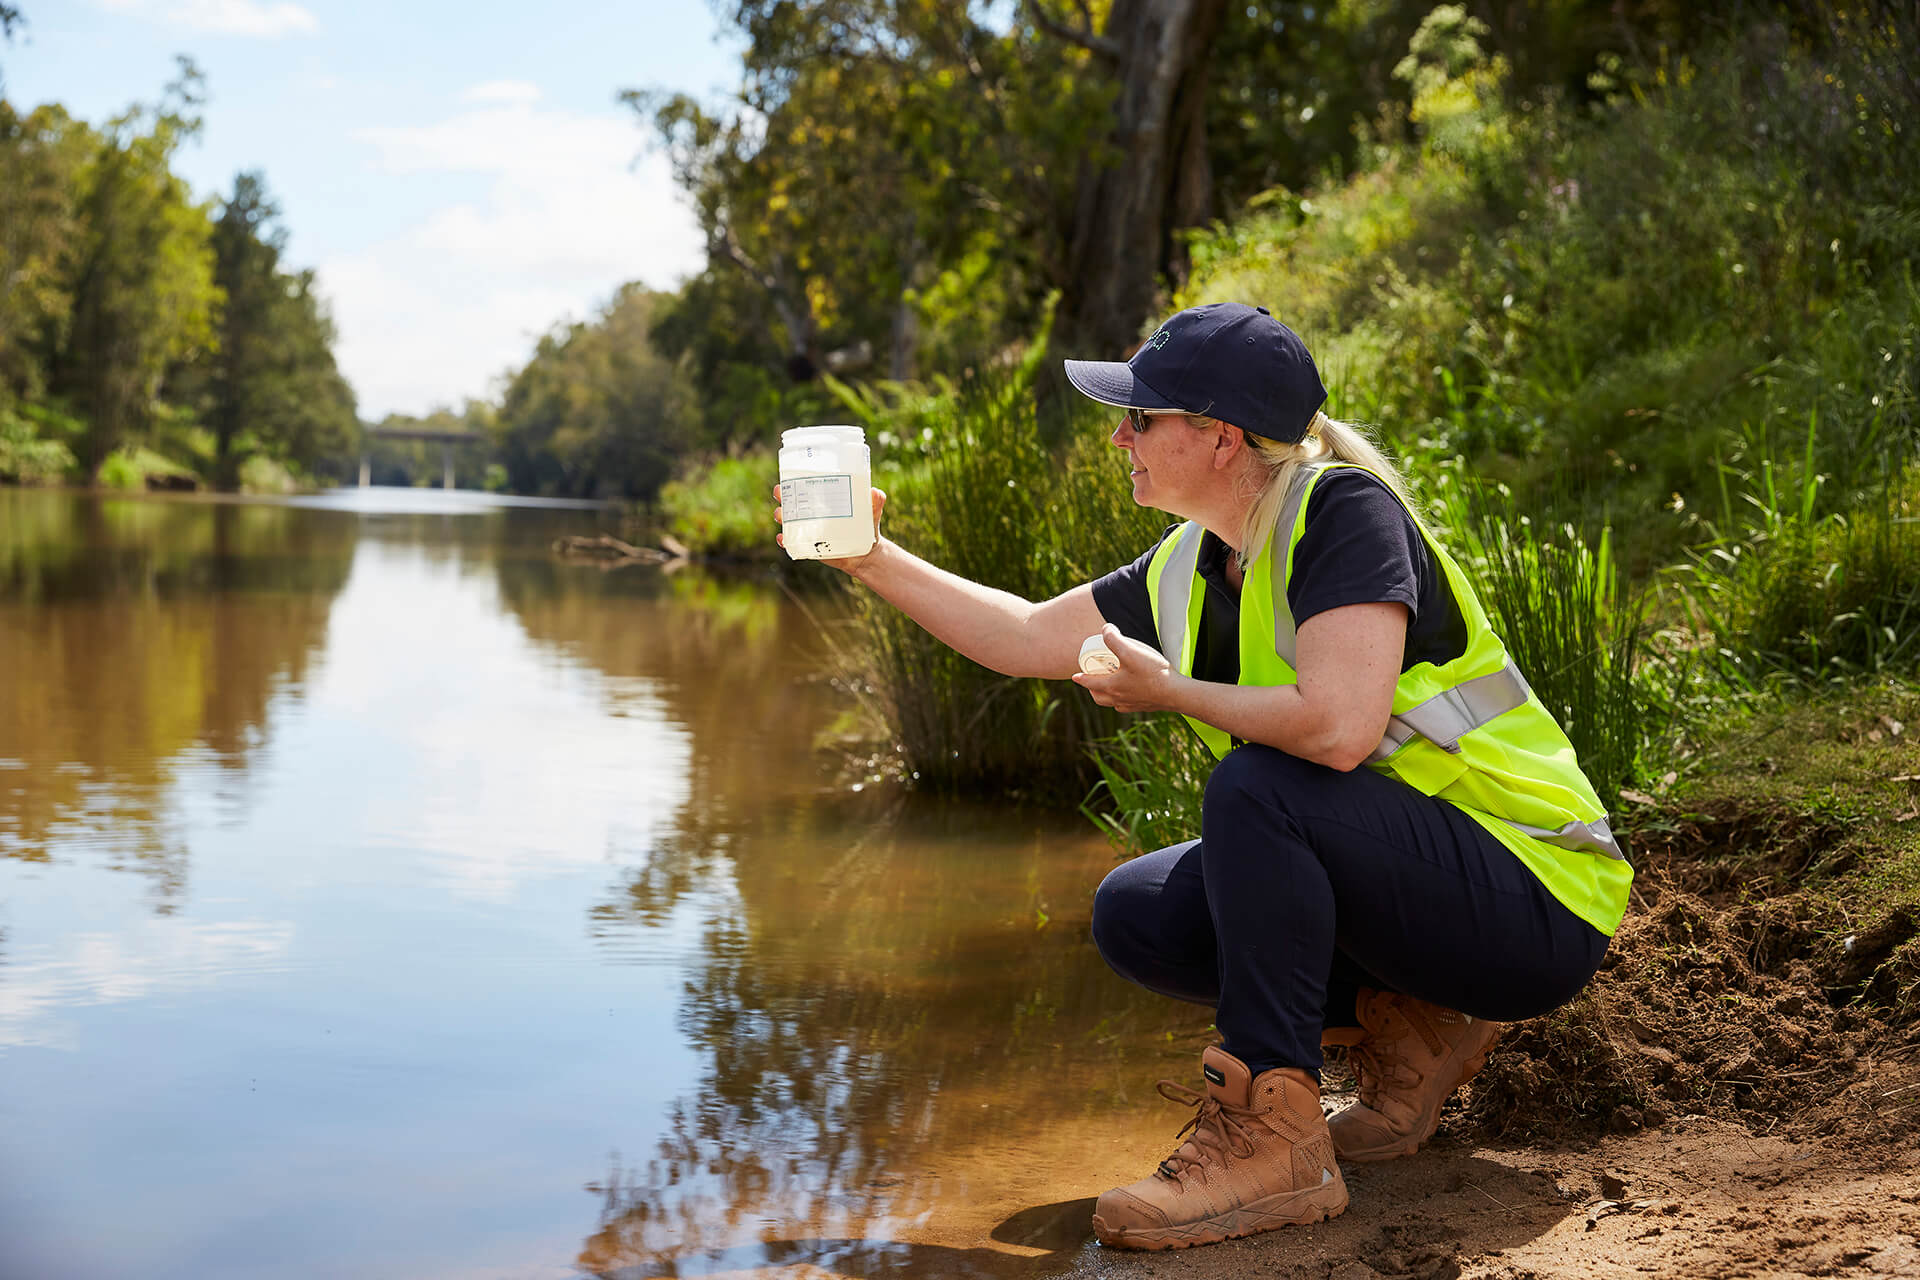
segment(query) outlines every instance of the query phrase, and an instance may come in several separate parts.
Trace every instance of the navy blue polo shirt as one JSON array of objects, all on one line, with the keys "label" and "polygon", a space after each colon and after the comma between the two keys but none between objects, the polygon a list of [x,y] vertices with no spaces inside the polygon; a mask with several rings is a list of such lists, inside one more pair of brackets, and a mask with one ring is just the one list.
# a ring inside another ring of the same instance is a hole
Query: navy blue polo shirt
[{"label": "navy blue polo shirt", "polygon": [[[1410,617],[1402,671],[1424,661],[1440,664],[1462,656],[1467,646],[1467,626],[1443,574],[1407,511],[1377,477],[1360,469],[1340,468],[1321,476],[1311,492],[1287,587],[1288,605],[1297,627],[1321,612],[1351,604],[1397,602],[1407,606]],[[1239,593],[1225,577],[1231,548],[1209,531],[1202,540],[1197,567],[1206,587],[1193,676],[1210,682],[1238,683]],[[1094,598],[1104,618],[1127,636],[1158,649],[1146,572],[1157,547],[1092,583]]]}]

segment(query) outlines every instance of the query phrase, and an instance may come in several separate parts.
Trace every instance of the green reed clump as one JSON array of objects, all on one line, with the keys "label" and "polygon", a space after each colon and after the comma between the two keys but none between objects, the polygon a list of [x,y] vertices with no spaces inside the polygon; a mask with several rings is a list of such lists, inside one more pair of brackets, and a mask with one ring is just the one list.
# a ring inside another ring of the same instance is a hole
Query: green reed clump
[{"label": "green reed clump", "polygon": [[[1162,520],[1136,507],[1114,451],[1104,443],[1109,425],[1096,405],[1072,408],[1061,446],[1048,446],[1032,390],[1038,353],[1015,371],[984,374],[941,394],[912,396],[897,410],[873,401],[864,408],[870,432],[913,446],[922,456],[895,479],[883,520],[886,533],[909,550],[959,575],[1035,601],[1045,600],[1128,562],[1153,543]],[[1069,682],[1004,677],[963,658],[871,593],[860,592],[855,605],[864,658],[907,767],[925,784],[944,789],[1016,792],[1047,800],[1074,800],[1085,794],[1095,772],[1086,747],[1118,728],[1118,718]]]},{"label": "green reed clump", "polygon": [[1176,716],[1170,714],[1130,718],[1115,734],[1090,748],[1101,779],[1081,806],[1081,812],[1106,834],[1117,850],[1127,855],[1147,852],[1199,837],[1203,792],[1215,761],[1198,736]]},{"label": "green reed clump", "polygon": [[1466,536],[1462,559],[1499,636],[1543,705],[1555,716],[1573,745],[1582,767],[1606,806],[1616,806],[1621,788],[1634,781],[1641,747],[1659,729],[1661,699],[1635,674],[1646,633],[1643,602],[1628,590],[1612,552],[1609,531],[1590,544],[1570,524],[1547,529],[1518,512],[1505,489],[1470,490],[1455,519]]}]

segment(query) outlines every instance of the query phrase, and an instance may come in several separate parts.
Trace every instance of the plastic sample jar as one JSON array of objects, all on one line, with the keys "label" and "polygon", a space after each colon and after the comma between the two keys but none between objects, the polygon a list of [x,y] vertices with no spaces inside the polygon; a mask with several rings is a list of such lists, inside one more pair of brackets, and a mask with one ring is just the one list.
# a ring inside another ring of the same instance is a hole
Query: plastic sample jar
[{"label": "plastic sample jar", "polygon": [[824,424],[783,431],[779,461],[783,545],[791,559],[832,559],[864,555],[873,547],[875,536],[871,498],[871,462],[862,427]]}]

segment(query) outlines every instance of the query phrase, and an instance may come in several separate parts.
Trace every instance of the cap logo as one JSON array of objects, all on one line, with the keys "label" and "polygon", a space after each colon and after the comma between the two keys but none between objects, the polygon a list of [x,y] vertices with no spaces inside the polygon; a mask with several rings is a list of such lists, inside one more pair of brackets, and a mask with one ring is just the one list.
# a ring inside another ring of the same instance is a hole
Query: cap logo
[{"label": "cap logo", "polygon": [[1163,349],[1170,339],[1170,333],[1163,327],[1155,333],[1147,340],[1147,344],[1157,350]]}]

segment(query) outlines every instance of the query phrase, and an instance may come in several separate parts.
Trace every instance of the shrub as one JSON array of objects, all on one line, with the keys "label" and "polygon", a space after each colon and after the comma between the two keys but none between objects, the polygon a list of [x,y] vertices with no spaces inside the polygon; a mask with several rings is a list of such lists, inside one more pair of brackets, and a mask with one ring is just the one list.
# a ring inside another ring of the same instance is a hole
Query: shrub
[{"label": "shrub", "polygon": [[26,484],[57,482],[77,466],[71,450],[60,439],[42,439],[31,421],[8,410],[0,410],[0,478]]},{"label": "shrub", "polygon": [[198,479],[190,469],[150,449],[136,445],[125,445],[109,454],[102,463],[95,477],[97,484],[103,488],[136,491],[153,487],[152,478],[176,478],[181,487],[198,488]]},{"label": "shrub", "polygon": [[695,469],[662,487],[658,501],[660,519],[667,531],[700,556],[771,559],[778,554],[771,515],[773,489],[777,479],[777,457],[771,452],[761,451],[717,459],[703,470]]}]

